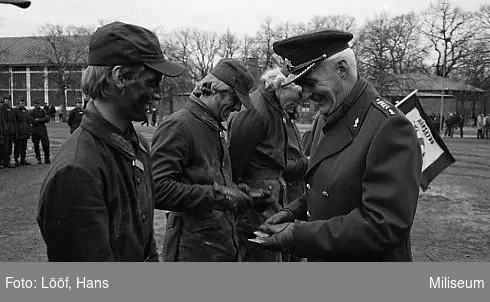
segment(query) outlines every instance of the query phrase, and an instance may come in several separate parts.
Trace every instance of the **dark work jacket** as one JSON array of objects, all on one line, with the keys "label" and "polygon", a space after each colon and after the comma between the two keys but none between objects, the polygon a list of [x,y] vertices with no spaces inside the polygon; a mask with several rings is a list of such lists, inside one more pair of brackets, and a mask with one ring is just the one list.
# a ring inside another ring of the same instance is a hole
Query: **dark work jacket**
[{"label": "dark work jacket", "polygon": [[50,119],[45,110],[40,107],[32,109],[30,113],[32,126],[32,134],[35,135],[47,135],[46,123],[48,123]]},{"label": "dark work jacket", "polygon": [[149,156],[149,146],[145,139],[136,133],[131,124],[125,134],[105,120],[91,102],[88,106],[79,129],[72,134],[60,148],[55,157],[41,187],[38,215],[37,220],[47,247],[48,261],[99,262],[103,261],[120,262],[158,261],[153,230],[154,200],[154,189]]},{"label": "dark work jacket", "polygon": [[68,115],[68,120],[67,122],[70,128],[70,133],[73,133],[79,126],[82,120],[83,114],[84,113],[82,108],[78,108],[76,107],[70,111]]},{"label": "dark work jacket", "polygon": [[182,261],[186,262],[203,261],[223,261],[230,262],[239,260],[238,249],[238,241],[236,231],[236,214],[228,209],[222,209],[217,202],[217,197],[213,189],[213,182],[228,186],[233,184],[231,174],[231,164],[224,136],[224,128],[203,105],[192,99],[183,108],[163,120],[153,138],[151,154],[156,191],[156,209],[169,210],[163,253],[164,261]]},{"label": "dark work jacket", "polygon": [[[282,207],[286,197],[286,184],[281,175],[287,164],[287,135],[285,126],[287,115],[281,106],[274,92],[267,92],[261,84],[250,96],[252,101],[253,109],[243,110],[236,114],[230,122],[229,131],[229,147],[234,180],[248,184],[252,188],[259,188],[270,189],[272,193],[268,200],[269,207],[254,207],[239,217],[238,230],[242,244],[250,249],[251,245],[245,238],[254,237],[253,232],[269,217],[278,211]],[[276,257],[272,253],[270,257]]]},{"label": "dark work jacket", "polygon": [[399,110],[388,102],[378,98],[378,94],[371,85],[360,85],[364,80],[360,79],[356,85],[358,92],[347,97],[355,102],[340,116],[327,122],[323,128],[324,136],[311,156],[308,169],[305,175],[307,194],[286,206],[295,213],[296,219],[304,219],[308,221],[296,220],[293,233],[294,246],[298,256],[307,257],[309,261],[412,261],[410,233],[417,205],[422,163],[421,151],[413,125]]},{"label": "dark work jacket", "polygon": [[287,154],[287,167],[283,170],[282,175],[287,184],[287,203],[288,203],[301,196],[306,192],[306,189],[304,179],[304,175],[308,167],[308,160],[303,150],[301,136],[295,123],[289,118],[286,119],[286,129],[288,137]]},{"label": "dark work jacket", "polygon": [[19,139],[25,139],[29,138],[30,135],[32,130],[30,117],[29,112],[25,107],[17,107],[15,109],[17,128],[17,134],[16,138]]},{"label": "dark work jacket", "polygon": [[2,115],[3,125],[3,130],[2,128],[3,135],[16,135],[17,131],[17,126],[15,109],[10,107],[6,104],[3,104],[0,113]]}]

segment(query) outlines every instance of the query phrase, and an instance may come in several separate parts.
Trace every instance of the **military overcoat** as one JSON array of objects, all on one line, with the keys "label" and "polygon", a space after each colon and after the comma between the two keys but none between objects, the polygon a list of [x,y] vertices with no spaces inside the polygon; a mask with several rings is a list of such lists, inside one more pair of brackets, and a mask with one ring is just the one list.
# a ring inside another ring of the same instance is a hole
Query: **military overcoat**
[{"label": "military overcoat", "polygon": [[309,261],[411,261],[410,233],[417,205],[422,162],[420,147],[413,125],[396,107],[381,98],[372,86],[366,83],[353,98],[354,102],[338,120],[332,123],[327,120],[322,129],[324,135],[318,143],[314,139],[321,123],[317,123],[312,131],[312,153],[305,177],[307,193],[287,206],[298,218],[306,221],[296,220],[293,235],[295,252],[302,257],[307,257]]}]

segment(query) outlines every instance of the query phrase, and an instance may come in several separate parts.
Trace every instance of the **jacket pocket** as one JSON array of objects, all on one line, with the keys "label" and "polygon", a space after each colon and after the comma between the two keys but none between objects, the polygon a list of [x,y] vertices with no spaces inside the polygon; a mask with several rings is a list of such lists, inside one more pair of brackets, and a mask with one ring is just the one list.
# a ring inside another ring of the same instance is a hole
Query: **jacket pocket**
[{"label": "jacket pocket", "polygon": [[187,228],[191,233],[202,232],[207,230],[218,229],[221,223],[223,223],[223,212],[219,211],[209,211],[211,212],[206,212],[202,215],[196,216],[190,216],[186,223],[188,222]]}]

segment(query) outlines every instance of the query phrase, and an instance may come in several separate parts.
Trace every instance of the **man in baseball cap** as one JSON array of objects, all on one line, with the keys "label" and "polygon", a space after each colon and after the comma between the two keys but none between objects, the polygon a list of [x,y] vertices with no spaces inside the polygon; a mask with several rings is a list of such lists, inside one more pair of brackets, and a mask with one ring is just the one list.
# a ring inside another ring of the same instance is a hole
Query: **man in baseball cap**
[{"label": "man in baseball cap", "polygon": [[165,261],[182,261],[186,262],[203,261],[240,261],[236,225],[236,215],[247,210],[253,200],[245,187],[240,188],[232,182],[231,162],[225,140],[225,128],[222,124],[232,112],[240,110],[242,105],[249,106],[250,100],[248,93],[253,85],[252,75],[241,62],[231,59],[223,59],[197,84],[184,108],[171,115],[162,122],[155,134],[152,142],[151,155],[156,192],[156,208],[170,211],[167,224],[169,228],[166,234],[163,256]]},{"label": "man in baseball cap", "polygon": [[158,261],[153,231],[154,189],[149,161],[149,147],[145,138],[135,131],[131,121],[142,121],[146,116],[146,111],[153,101],[155,94],[159,93],[162,75],[173,77],[181,74],[184,68],[178,64],[167,61],[164,57],[157,37],[149,30],[139,26],[116,22],[97,28],[91,39],[89,46],[88,66],[82,77],[82,92],[91,98],[85,110],[79,127],[61,147],[41,189],[38,223],[47,246],[48,260],[53,261]]}]

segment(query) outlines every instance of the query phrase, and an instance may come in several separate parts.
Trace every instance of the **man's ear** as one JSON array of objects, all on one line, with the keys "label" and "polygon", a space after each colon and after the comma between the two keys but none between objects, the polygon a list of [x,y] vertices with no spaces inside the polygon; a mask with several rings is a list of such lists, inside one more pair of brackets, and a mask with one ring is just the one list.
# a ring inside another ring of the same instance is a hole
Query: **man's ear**
[{"label": "man's ear", "polygon": [[118,88],[121,89],[125,87],[124,80],[123,75],[122,77],[121,71],[122,67],[120,66],[115,66],[112,70],[111,76],[113,81]]},{"label": "man's ear", "polygon": [[337,65],[337,68],[340,78],[344,80],[347,79],[347,78],[349,74],[349,67],[346,61],[345,60],[341,60]]}]

